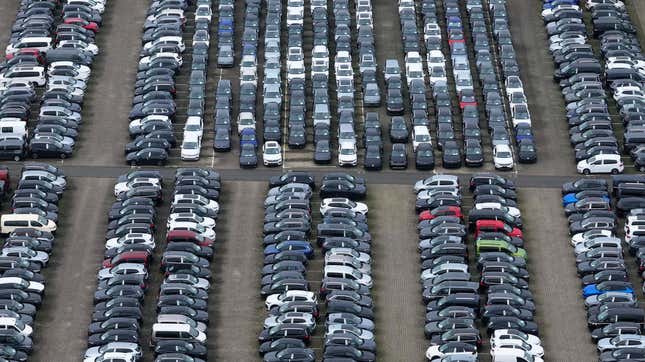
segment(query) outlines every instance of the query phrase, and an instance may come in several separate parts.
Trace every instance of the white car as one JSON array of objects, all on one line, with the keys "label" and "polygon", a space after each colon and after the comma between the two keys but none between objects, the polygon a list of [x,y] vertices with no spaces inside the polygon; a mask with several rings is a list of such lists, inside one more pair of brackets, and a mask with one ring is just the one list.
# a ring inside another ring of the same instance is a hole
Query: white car
[{"label": "white car", "polygon": [[424,27],[424,42],[428,42],[429,39],[437,39],[441,40],[442,38],[442,33],[441,29],[437,23],[431,22],[427,22]]},{"label": "white car", "polygon": [[211,228],[204,227],[204,226],[198,223],[192,222],[173,221],[169,221],[168,230],[186,230],[194,232],[200,235],[205,238],[212,240],[216,240],[216,235],[215,231]]},{"label": "white car", "polygon": [[460,191],[457,189],[448,186],[446,187],[436,187],[420,191],[416,196],[417,200],[423,200],[432,199],[439,195],[444,195],[449,196],[459,197]]},{"label": "white car", "polygon": [[598,341],[597,346],[600,353],[607,351],[610,351],[621,348],[645,348],[645,336],[632,334],[624,334],[609,338],[603,338]]},{"label": "white car", "polygon": [[206,4],[203,4],[198,6],[196,10],[194,18],[195,18],[195,21],[204,20],[206,20],[210,22],[212,18],[212,11],[211,6]]},{"label": "white car", "polygon": [[432,50],[427,53],[427,66],[429,70],[433,67],[444,67],[445,69],[445,62],[446,64],[444,53],[440,50]]},{"label": "white car", "polygon": [[[101,346],[91,347],[87,349],[84,355],[84,362],[94,362],[101,356],[107,353],[113,352],[126,353],[131,355],[137,361],[142,355],[141,347],[137,343],[121,342],[111,342]],[[126,361],[129,359],[125,359]]]},{"label": "white car", "polygon": [[619,238],[611,237],[605,237],[599,238],[594,239],[581,243],[577,244],[574,249],[574,254],[579,255],[593,249],[600,247],[609,247],[613,248],[622,249],[621,241]]},{"label": "white car", "polygon": [[345,80],[345,79],[353,82],[354,77],[353,70],[352,66],[350,64],[346,64],[342,63],[337,65],[335,70],[336,72],[336,79],[337,83],[341,80]]},{"label": "white car", "polygon": [[253,86],[257,87],[257,74],[254,69],[251,69],[247,68],[245,69],[241,69],[240,72],[240,85],[249,84],[253,85]]},{"label": "white car", "polygon": [[454,188],[459,189],[459,180],[457,176],[451,175],[435,175],[422,180],[417,181],[414,186],[414,190],[415,194],[423,190],[432,189],[438,187],[444,187],[449,186]]},{"label": "white car", "polygon": [[185,135],[181,145],[180,156],[181,160],[186,161],[195,161],[199,160],[201,151],[201,140],[197,136],[191,135]]},{"label": "white car", "polygon": [[182,56],[176,53],[166,52],[159,52],[149,56],[142,57],[139,61],[139,65],[146,65],[157,59],[167,59],[175,61],[180,67],[183,63],[183,61]]},{"label": "white car", "polygon": [[515,92],[524,92],[522,80],[517,76],[509,76],[508,78],[507,76],[505,83],[506,93],[509,94]]},{"label": "white car", "polygon": [[369,265],[371,262],[371,258],[369,254],[363,253],[350,248],[330,248],[325,254],[325,261],[328,258],[332,258],[338,256],[343,256],[350,257],[354,260]]},{"label": "white car", "polygon": [[106,249],[118,248],[126,245],[141,244],[150,246],[151,249],[154,249],[156,244],[155,243],[153,235],[144,233],[129,233],[123,236],[112,238],[107,240],[105,244]]},{"label": "white car", "polygon": [[509,349],[520,349],[529,353],[530,355],[538,357],[544,357],[544,349],[541,345],[531,344],[527,342],[520,339],[500,339],[492,340],[491,338],[491,349],[496,350],[508,348]]},{"label": "white car", "polygon": [[579,244],[592,240],[599,238],[608,237],[614,237],[614,233],[610,230],[598,229],[594,229],[581,233],[575,234],[571,239],[571,244],[574,248]]},{"label": "white car", "polygon": [[337,70],[339,66],[344,64],[350,66],[351,68],[352,61],[351,54],[350,56],[349,52],[342,50],[344,51],[338,51],[334,60],[335,71],[336,70]]},{"label": "white car", "polygon": [[324,45],[315,45],[312,51],[312,59],[323,59],[327,61],[328,63],[329,59],[329,53],[328,48]]},{"label": "white car", "polygon": [[115,266],[111,268],[106,268],[100,269],[97,275],[97,279],[100,281],[108,279],[118,275],[143,275],[147,280],[148,273],[146,268],[143,264],[135,263],[123,263]]},{"label": "white car", "polygon": [[215,212],[215,213],[219,212],[219,202],[212,200],[210,200],[203,196],[194,194],[178,194],[174,196],[173,205],[182,204],[197,204]]},{"label": "white car", "polygon": [[524,359],[526,360],[530,360],[534,362],[541,361],[544,354],[544,350],[542,346],[538,346],[530,345],[526,343],[519,341],[521,342],[505,342],[492,348],[490,353],[494,361],[503,360],[501,356],[506,356],[510,355],[515,356],[522,356],[523,359],[527,357],[532,359]]},{"label": "white car", "polygon": [[19,333],[26,337],[30,337],[33,332],[33,328],[19,319],[11,317],[0,317],[0,330],[14,330]]},{"label": "white car", "polygon": [[338,155],[338,162],[340,167],[347,166],[357,166],[357,150],[355,142],[347,141],[345,142],[341,142],[339,146]]},{"label": "white car", "polygon": [[72,70],[78,73],[77,77],[83,80],[87,80],[91,74],[91,70],[89,66],[77,64],[73,62],[69,61],[57,61],[49,64],[48,67],[48,75],[52,75],[56,70],[61,69],[67,69]]},{"label": "white car", "polygon": [[321,74],[327,76],[329,75],[329,68],[328,61],[325,59],[312,59],[311,72],[313,77],[314,75]]},{"label": "white car", "polygon": [[128,191],[133,188],[141,186],[152,187],[159,189],[161,189],[161,185],[158,178],[146,178],[142,177],[140,178],[135,178],[128,181],[118,182],[114,187],[114,195],[117,196],[123,193]]},{"label": "white car", "polygon": [[493,158],[495,169],[502,170],[509,170],[514,168],[514,162],[512,152],[509,146],[505,144],[499,144],[494,146],[493,153]]},{"label": "white car", "polygon": [[541,345],[541,341],[539,337],[529,334],[523,332],[516,329],[499,329],[494,331],[490,339],[491,343],[501,342],[514,339],[519,339],[529,344],[534,345]]},{"label": "white car", "polygon": [[526,104],[516,104],[511,107],[512,123],[514,128],[518,126],[516,125],[523,124],[528,124],[529,126],[532,124],[530,115],[529,110]]},{"label": "white car", "polygon": [[287,57],[287,69],[296,64],[303,68],[304,68],[304,57],[303,52],[301,47],[290,47],[288,48]]},{"label": "white car", "polygon": [[296,79],[300,79],[304,80],[306,76],[305,66],[299,63],[297,63],[292,65],[288,68],[287,78],[289,82],[290,81]]},{"label": "white car", "polygon": [[36,251],[27,247],[19,246],[13,247],[3,247],[0,252],[0,256],[4,257],[6,256],[23,258],[29,261],[40,264],[44,267],[46,266],[49,260],[49,254],[45,252],[41,251]]},{"label": "white car", "polygon": [[421,283],[428,279],[434,278],[440,275],[451,272],[464,273],[469,273],[468,266],[467,264],[460,263],[456,263],[446,262],[448,263],[441,264],[432,268],[426,269],[421,272],[420,279]]},{"label": "white car", "polygon": [[39,294],[43,293],[45,288],[44,284],[39,282],[31,281],[18,277],[0,277],[0,285],[3,289],[7,289],[11,288],[14,289],[18,288],[22,290],[26,290],[27,292],[31,292]]},{"label": "white car", "polygon": [[310,330],[314,330],[316,326],[316,322],[315,319],[311,313],[297,312],[288,312],[282,314],[278,316],[270,316],[264,319],[264,328],[267,329],[273,327],[277,325],[288,323],[289,324],[298,324],[304,326]]},{"label": "white car", "polygon": [[280,145],[277,141],[266,141],[262,148],[263,154],[263,164],[266,166],[278,166],[282,165],[282,149]]},{"label": "white car", "polygon": [[587,175],[594,173],[609,173],[616,174],[624,172],[624,165],[622,161],[621,155],[611,154],[601,154],[579,161],[577,165],[577,172]]},{"label": "white car", "polygon": [[429,79],[430,82],[433,86],[437,84],[446,84],[447,82],[447,76],[446,72],[445,67],[441,66],[432,66],[434,67],[430,68]]},{"label": "white car", "polygon": [[287,26],[294,25],[301,25],[303,24],[304,14],[304,8],[299,7],[293,8],[295,7],[288,7],[286,20]]},{"label": "white car", "polygon": [[292,290],[279,294],[274,294],[270,295],[266,298],[265,303],[268,311],[275,307],[279,307],[283,304],[296,301],[317,303],[317,298],[315,292],[296,290]]},{"label": "white car", "polygon": [[244,55],[241,60],[240,63],[240,72],[245,71],[251,71],[254,73],[258,72],[257,71],[257,62],[255,56],[251,55]]},{"label": "white car", "polygon": [[483,203],[477,203],[474,205],[476,210],[500,210],[514,217],[521,217],[521,213],[519,209],[515,207],[510,207],[504,206],[499,203],[493,202],[487,202]]},{"label": "white car", "polygon": [[587,0],[585,3],[586,8],[589,9],[593,9],[596,5],[603,4],[611,4],[615,7],[619,9],[624,9],[625,7],[624,3],[622,1],[616,0],[606,1],[608,0]]},{"label": "white car", "polygon": [[110,351],[110,352],[103,353],[95,358],[85,358],[84,362],[92,361],[91,362],[115,361],[124,362],[136,362],[139,358],[135,356],[129,352],[114,352]]},{"label": "white car", "polygon": [[253,113],[249,112],[240,112],[238,116],[238,122],[237,120],[238,130],[238,134],[241,134],[243,130],[249,128],[255,130],[256,126],[256,122]]},{"label": "white car", "polygon": [[99,49],[97,45],[93,43],[88,43],[78,40],[64,40],[57,43],[56,49],[80,49],[91,53],[94,55],[98,55]]},{"label": "white car", "polygon": [[203,134],[203,122],[201,117],[197,116],[189,116],[186,121],[183,132],[184,138],[190,138],[195,137],[201,141]]},{"label": "white car", "polygon": [[335,334],[341,334],[348,333],[354,335],[362,340],[373,341],[375,337],[373,332],[368,330],[359,328],[351,324],[343,324],[334,323],[330,324],[327,324],[327,328],[325,333],[325,337],[331,336]]},{"label": "white car", "polygon": [[174,222],[192,222],[197,223],[207,228],[213,229],[216,225],[216,221],[212,218],[208,217],[204,217],[197,214],[191,213],[185,212],[187,213],[173,213],[169,215],[167,223],[167,228],[170,228],[170,225]]},{"label": "white car", "polygon": [[432,146],[432,142],[430,134],[428,128],[425,126],[415,126],[412,133],[413,149],[415,153],[420,144],[428,144]]},{"label": "white car", "polygon": [[453,356],[457,357],[461,356],[466,357],[477,357],[477,347],[468,345],[466,344],[462,347],[453,347],[449,344],[444,344],[442,345],[432,345],[426,349],[425,356],[428,361],[432,361],[437,362],[446,356]]},{"label": "white car", "polygon": [[163,36],[158,38],[153,41],[148,42],[144,44],[143,49],[146,51],[156,46],[161,44],[176,45],[178,50],[181,52],[184,52],[186,47],[181,36]]},{"label": "white car", "polygon": [[321,214],[325,214],[327,209],[334,208],[341,208],[350,209],[355,212],[366,215],[368,212],[368,207],[365,203],[357,202],[353,201],[346,198],[326,198],[321,201],[320,210]]},{"label": "white car", "polygon": [[560,4],[556,6],[548,9],[544,9],[541,14],[543,18],[549,17],[553,15],[555,12],[566,9],[579,10],[581,10],[579,6],[575,4]]}]

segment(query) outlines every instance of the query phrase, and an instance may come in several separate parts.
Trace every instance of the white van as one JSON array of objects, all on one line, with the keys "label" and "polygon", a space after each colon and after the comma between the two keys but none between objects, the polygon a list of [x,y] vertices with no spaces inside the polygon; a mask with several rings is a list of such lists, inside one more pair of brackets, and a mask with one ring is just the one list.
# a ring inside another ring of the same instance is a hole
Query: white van
[{"label": "white van", "polygon": [[44,67],[38,66],[22,66],[24,67],[17,66],[9,69],[2,74],[0,74],[0,85],[4,85],[9,83],[18,82],[27,83],[32,85],[43,86],[46,84],[46,80]]},{"label": "white van", "polygon": [[26,126],[26,122],[20,121],[16,121],[0,120],[0,137],[11,136],[18,136],[24,140],[28,138],[28,131]]},{"label": "white van", "polygon": [[428,128],[425,126],[414,126],[412,135],[413,143],[413,148],[414,152],[416,152],[418,145],[424,143],[432,145],[431,137]]},{"label": "white van", "polygon": [[324,271],[323,278],[345,278],[353,280],[357,282],[370,288],[372,287],[372,279],[370,275],[364,274],[355,269],[351,267],[345,266],[341,266],[331,265],[324,267]]},{"label": "white van", "polygon": [[8,234],[19,228],[32,228],[41,231],[55,232],[57,228],[56,224],[51,220],[46,219],[40,215],[32,214],[5,214],[0,217],[0,234]]},{"label": "white van", "polygon": [[16,42],[8,45],[6,48],[6,54],[13,54],[23,49],[34,49],[44,53],[48,52],[52,47],[52,37],[25,37],[20,39]]},{"label": "white van", "polygon": [[621,155],[613,154],[600,154],[589,158],[579,161],[577,165],[577,170],[578,172],[586,175],[594,173],[610,173],[615,174],[622,173],[624,169],[624,165],[621,158]]},{"label": "white van", "polygon": [[161,340],[178,339],[196,341],[202,343],[206,343],[206,335],[202,332],[193,327],[188,324],[178,323],[157,323],[153,324],[151,340],[153,344]]}]

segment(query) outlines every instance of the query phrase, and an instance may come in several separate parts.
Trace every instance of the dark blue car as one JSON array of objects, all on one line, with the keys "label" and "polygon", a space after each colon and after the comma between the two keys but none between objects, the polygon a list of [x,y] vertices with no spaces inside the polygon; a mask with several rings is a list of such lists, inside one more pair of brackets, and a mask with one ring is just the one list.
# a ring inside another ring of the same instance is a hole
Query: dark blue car
[{"label": "dark blue car", "polygon": [[243,129],[241,134],[240,135],[240,147],[241,147],[246,144],[248,144],[253,145],[256,150],[258,146],[257,137],[254,129],[247,128]]},{"label": "dark blue car", "polygon": [[272,244],[268,246],[264,249],[264,254],[265,256],[279,253],[280,252],[288,250],[301,252],[308,258],[313,257],[314,249],[308,241],[288,240],[276,244]]}]

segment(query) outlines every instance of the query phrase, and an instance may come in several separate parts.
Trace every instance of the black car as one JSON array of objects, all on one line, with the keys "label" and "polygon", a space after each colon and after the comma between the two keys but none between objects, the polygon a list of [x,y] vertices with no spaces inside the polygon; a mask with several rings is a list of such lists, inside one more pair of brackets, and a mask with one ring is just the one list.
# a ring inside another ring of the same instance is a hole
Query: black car
[{"label": "black car", "polygon": [[320,194],[321,198],[336,197],[341,197],[348,198],[353,200],[364,199],[366,192],[366,188],[365,184],[353,183],[346,180],[328,180],[322,183],[320,190]]},{"label": "black car", "polygon": [[29,145],[29,152],[32,158],[37,158],[41,157],[48,158],[59,158],[64,159],[72,155],[72,150],[71,146],[53,140],[41,139],[40,140],[32,139]]},{"label": "black car", "polygon": [[444,168],[459,168],[462,164],[462,160],[460,148],[456,141],[448,141],[444,143],[443,148],[442,162]]},{"label": "black car", "polygon": [[239,161],[240,167],[245,168],[253,168],[257,167],[257,163],[258,161],[256,152],[255,147],[251,144],[242,144],[240,152]]},{"label": "black car", "polygon": [[407,152],[407,148],[405,143],[392,143],[392,150],[390,156],[389,164],[391,169],[405,169],[408,167]]},{"label": "black car", "polygon": [[215,131],[213,147],[215,151],[220,152],[226,152],[231,150],[231,142],[230,133],[228,128],[218,127]]},{"label": "black car", "polygon": [[375,145],[369,145],[366,149],[364,157],[364,168],[368,170],[382,170],[382,156],[381,151],[379,146]]},{"label": "black car", "polygon": [[464,153],[465,165],[468,167],[479,167],[483,165],[484,160],[482,147],[480,142],[472,139],[465,140]]},{"label": "black car", "polygon": [[289,128],[288,135],[288,146],[291,148],[295,148],[297,149],[304,148],[306,144],[306,133],[304,125],[294,125]]},{"label": "black car", "polygon": [[406,120],[403,117],[397,116],[391,118],[391,120],[389,133],[390,139],[393,142],[407,143],[409,136],[409,132]]},{"label": "black car", "polygon": [[433,148],[431,144],[419,144],[415,156],[415,165],[416,169],[421,170],[432,170],[435,166],[435,161],[434,157]]},{"label": "black car", "polygon": [[329,140],[321,140],[316,143],[315,147],[314,156],[314,162],[317,164],[330,164],[332,156],[331,155],[330,143]]},{"label": "black car", "polygon": [[158,165],[160,166],[165,165],[168,159],[168,154],[166,150],[162,148],[146,148],[139,151],[130,153],[126,156],[126,160],[128,164],[133,165]]},{"label": "black car", "polygon": [[188,355],[194,357],[198,357],[205,358],[207,353],[206,347],[201,343],[177,339],[170,339],[168,340],[163,340],[157,341],[154,350],[155,354],[172,353],[180,353]]}]

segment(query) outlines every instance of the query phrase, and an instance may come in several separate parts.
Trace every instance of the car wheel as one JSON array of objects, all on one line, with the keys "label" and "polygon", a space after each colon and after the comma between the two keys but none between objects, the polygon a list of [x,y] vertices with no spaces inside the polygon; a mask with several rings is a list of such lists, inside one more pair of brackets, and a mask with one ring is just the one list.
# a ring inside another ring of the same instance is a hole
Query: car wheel
[{"label": "car wheel", "polygon": [[36,159],[40,158],[39,157],[38,153],[32,153],[32,158]]},{"label": "car wheel", "polygon": [[133,160],[128,163],[132,166],[136,166],[136,161]]},{"label": "car wheel", "polygon": [[589,175],[591,173],[589,169],[584,169],[583,172],[584,175]]},{"label": "car wheel", "polygon": [[164,165],[164,161],[160,160],[158,161],[157,162],[158,167],[159,166],[163,166]]},{"label": "car wheel", "polygon": [[615,175],[619,173],[618,169],[612,169],[611,172],[611,174]]},{"label": "car wheel", "polygon": [[64,153],[62,153],[59,155],[60,159],[64,159],[68,156]]},{"label": "car wheel", "polygon": [[645,172],[645,166],[642,166],[639,168],[640,172]]},{"label": "car wheel", "polygon": [[21,157],[17,155],[16,156],[15,155],[13,159],[15,159],[13,160],[17,162],[21,160]]}]

